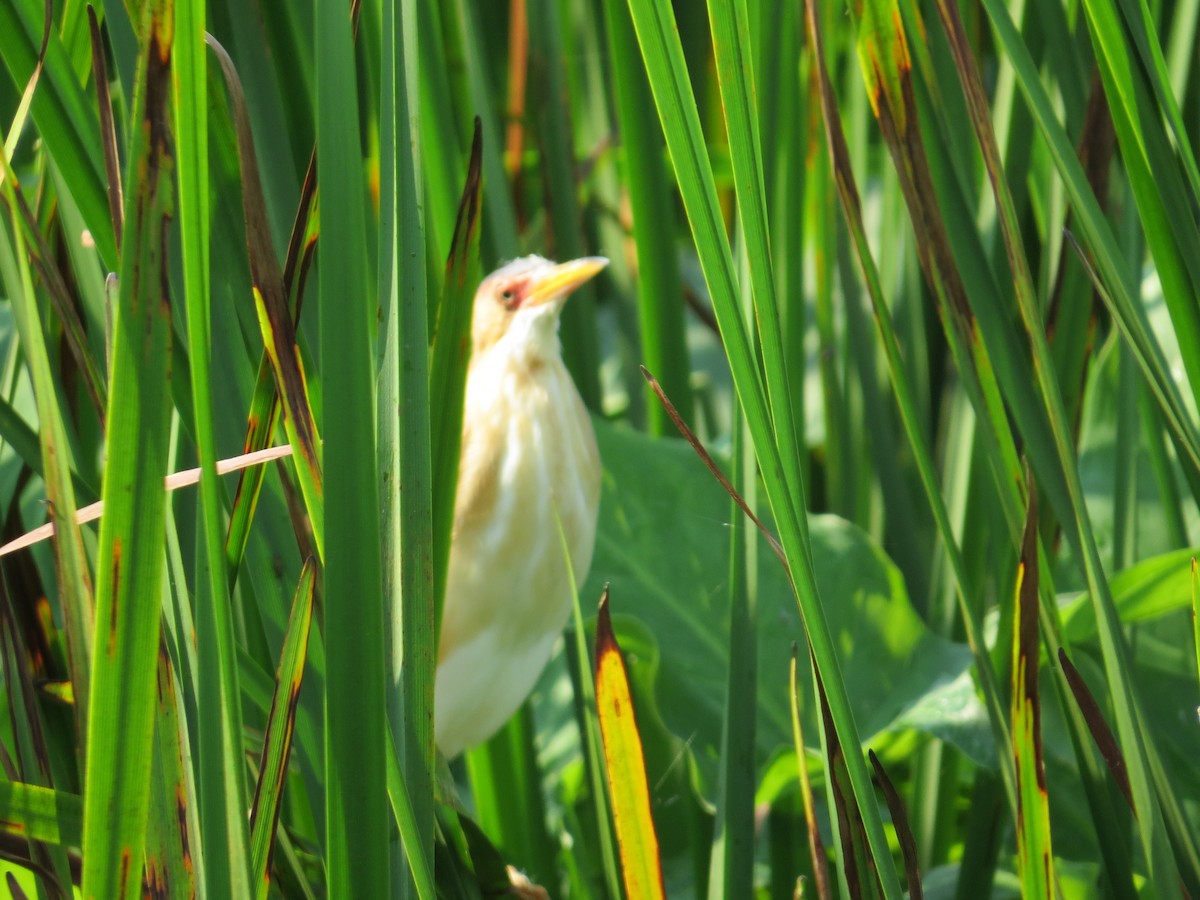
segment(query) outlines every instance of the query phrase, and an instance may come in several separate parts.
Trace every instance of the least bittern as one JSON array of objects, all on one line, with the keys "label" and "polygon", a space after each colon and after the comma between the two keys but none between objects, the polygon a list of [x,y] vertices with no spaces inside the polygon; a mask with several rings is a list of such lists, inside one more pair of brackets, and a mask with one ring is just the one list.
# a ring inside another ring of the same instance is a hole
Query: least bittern
[{"label": "least bittern", "polygon": [[475,298],[471,333],[472,351],[466,387],[462,447],[436,677],[435,728],[437,745],[448,758],[489,738],[515,712],[533,688],[570,614],[572,571],[578,584],[586,576],[592,557],[599,502],[600,462],[590,418],[560,354],[559,315],[569,294],[604,268],[608,260],[593,256],[558,265],[532,255],[507,264],[482,281]]}]

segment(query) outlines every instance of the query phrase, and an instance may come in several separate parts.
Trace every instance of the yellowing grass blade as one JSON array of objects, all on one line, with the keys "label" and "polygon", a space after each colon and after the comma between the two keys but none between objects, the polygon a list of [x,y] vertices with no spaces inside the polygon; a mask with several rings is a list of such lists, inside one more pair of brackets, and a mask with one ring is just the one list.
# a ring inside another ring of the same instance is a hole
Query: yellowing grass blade
[{"label": "yellowing grass blade", "polygon": [[1024,897],[1054,897],[1055,869],[1051,844],[1048,797],[1042,749],[1040,702],[1038,687],[1039,648],[1038,635],[1038,617],[1037,520],[1035,496],[1031,488],[1018,575],[1013,619],[1012,696],[1013,750],[1016,762],[1018,797],[1017,836],[1019,867]]},{"label": "yellowing grass blade", "polygon": [[625,666],[611,624],[608,608],[608,591],[607,586],[600,602],[596,632],[596,698],[614,821],[627,896],[632,900],[665,897],[658,844],[651,813],[643,750],[634,715]]}]

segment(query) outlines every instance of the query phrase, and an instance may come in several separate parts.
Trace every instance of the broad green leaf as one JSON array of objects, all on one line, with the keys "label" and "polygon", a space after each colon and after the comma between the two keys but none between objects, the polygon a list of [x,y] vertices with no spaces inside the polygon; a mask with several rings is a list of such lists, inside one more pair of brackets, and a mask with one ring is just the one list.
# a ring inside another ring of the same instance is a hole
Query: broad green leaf
[{"label": "broad green leaf", "polygon": [[[596,555],[583,596],[609,582],[614,595],[643,598],[628,611],[646,623],[659,640],[662,659],[658,690],[663,717],[676,734],[693,743],[702,767],[712,776],[710,759],[719,746],[728,646],[727,587],[728,507],[724,494],[686,444],[671,440],[655,440],[596,422],[604,474]],[[912,609],[898,570],[861,530],[833,516],[816,516],[810,521],[817,580],[823,595],[830,596],[828,619],[841,659],[854,714],[866,742],[895,725],[920,728],[954,742],[974,758],[994,765],[995,753],[983,709],[967,681],[953,687],[971,665],[969,649],[931,634]],[[791,743],[790,710],[776,674],[788,672],[792,641],[803,642],[803,629],[777,558],[764,553],[759,569],[758,649],[759,670],[758,761],[761,765],[777,747]],[[805,730],[815,735],[815,723],[810,718]]]}]

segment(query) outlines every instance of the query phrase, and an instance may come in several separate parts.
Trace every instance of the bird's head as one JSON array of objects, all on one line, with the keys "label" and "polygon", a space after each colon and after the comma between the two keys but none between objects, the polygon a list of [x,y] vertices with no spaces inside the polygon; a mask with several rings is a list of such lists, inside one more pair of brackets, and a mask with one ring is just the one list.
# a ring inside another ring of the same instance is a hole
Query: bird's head
[{"label": "bird's head", "polygon": [[509,262],[483,280],[474,299],[472,327],[472,353],[479,355],[501,345],[511,351],[534,357],[549,357],[559,353],[558,334],[559,317],[566,298],[577,288],[600,272],[609,262],[604,257],[587,257],[560,264],[532,255]]}]

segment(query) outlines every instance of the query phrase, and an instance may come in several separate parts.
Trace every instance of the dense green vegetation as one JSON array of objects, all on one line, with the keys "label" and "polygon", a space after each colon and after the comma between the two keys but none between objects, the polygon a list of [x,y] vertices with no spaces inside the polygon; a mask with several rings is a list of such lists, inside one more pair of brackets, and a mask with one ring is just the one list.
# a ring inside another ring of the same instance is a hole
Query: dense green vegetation
[{"label": "dense green vegetation", "polygon": [[[927,0],[757,3],[750,0],[404,0],[400,3],[0,2],[0,519],[6,541],[52,520],[57,538],[0,558],[0,852],[14,896],[90,896],[490,896],[513,864],[556,897],[618,896],[624,889],[587,658],[603,585],[630,680],[668,896],[867,896],[1186,897],[1200,893],[1200,698],[1192,552],[1200,535],[1200,186],[1196,0]],[[596,553],[571,628],[529,702],[494,740],[448,765],[435,756],[430,722],[438,602],[445,575],[470,298],[482,274],[522,253],[613,260],[564,312],[563,352],[595,420],[605,471]],[[218,476],[216,461],[284,443],[291,457]],[[678,431],[641,365],[727,479],[728,492]],[[198,466],[200,485],[164,493],[164,475]],[[100,524],[74,527],[75,510],[103,499]]]}]

